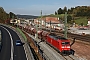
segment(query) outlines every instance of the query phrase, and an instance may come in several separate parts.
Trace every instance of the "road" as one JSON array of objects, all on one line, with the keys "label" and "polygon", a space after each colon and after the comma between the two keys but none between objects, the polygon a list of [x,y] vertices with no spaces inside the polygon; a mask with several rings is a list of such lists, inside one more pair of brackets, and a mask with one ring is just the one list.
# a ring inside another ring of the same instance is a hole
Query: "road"
[{"label": "road", "polygon": [[[2,32],[2,40],[3,44],[0,54],[0,60],[11,60],[9,59],[14,60],[27,60],[25,52],[23,46],[17,46],[15,45],[15,41],[20,39],[18,35],[15,33],[17,32],[15,32],[9,28],[8,28],[4,26],[0,25],[0,29]],[[11,35],[11,36],[10,37],[10,35]],[[12,42],[12,43],[11,44],[11,42]]]}]

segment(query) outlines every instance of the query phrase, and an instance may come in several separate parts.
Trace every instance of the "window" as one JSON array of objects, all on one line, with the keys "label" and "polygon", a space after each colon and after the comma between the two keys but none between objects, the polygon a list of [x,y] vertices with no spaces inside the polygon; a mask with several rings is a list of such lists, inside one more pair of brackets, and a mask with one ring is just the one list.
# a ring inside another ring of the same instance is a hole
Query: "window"
[{"label": "window", "polygon": [[68,42],[62,42],[62,45],[66,45],[70,43]]}]

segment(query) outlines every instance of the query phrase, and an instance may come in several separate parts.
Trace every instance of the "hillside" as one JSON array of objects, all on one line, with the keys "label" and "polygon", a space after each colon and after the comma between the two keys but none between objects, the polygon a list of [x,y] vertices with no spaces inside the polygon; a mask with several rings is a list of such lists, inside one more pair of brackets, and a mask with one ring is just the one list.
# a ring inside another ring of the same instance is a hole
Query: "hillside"
[{"label": "hillside", "polygon": [[81,23],[84,23],[82,24],[86,26],[88,24],[88,20],[90,20],[85,17],[79,17],[78,19],[74,20],[76,24],[81,25]]},{"label": "hillside", "polygon": [[26,15],[15,15],[19,18],[23,18],[28,19],[33,19],[38,18],[38,16]]}]

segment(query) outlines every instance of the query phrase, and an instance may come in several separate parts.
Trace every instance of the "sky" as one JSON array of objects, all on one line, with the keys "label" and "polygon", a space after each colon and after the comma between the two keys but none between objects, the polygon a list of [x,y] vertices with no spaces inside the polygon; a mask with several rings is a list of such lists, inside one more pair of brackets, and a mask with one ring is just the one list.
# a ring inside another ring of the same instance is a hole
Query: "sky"
[{"label": "sky", "polygon": [[72,7],[81,6],[90,6],[90,0],[0,0],[0,7],[3,7],[4,9],[7,13],[12,12],[16,14],[17,16],[17,14],[24,15],[29,15],[40,16],[40,13],[42,9],[42,13],[43,15],[54,14],[56,10],[57,11],[59,8],[63,8],[62,9],[66,6],[68,9]]}]

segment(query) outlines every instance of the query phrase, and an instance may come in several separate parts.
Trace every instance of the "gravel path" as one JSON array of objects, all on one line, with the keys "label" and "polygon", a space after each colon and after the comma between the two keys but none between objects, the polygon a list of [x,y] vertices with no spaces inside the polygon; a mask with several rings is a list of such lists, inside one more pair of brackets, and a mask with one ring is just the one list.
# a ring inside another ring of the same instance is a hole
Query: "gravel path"
[{"label": "gravel path", "polygon": [[76,41],[74,44],[73,46],[72,44],[72,48],[75,52],[75,56],[76,56],[81,60],[90,60],[90,50],[89,52],[90,48],[90,45],[88,44],[82,43],[84,42]]}]

